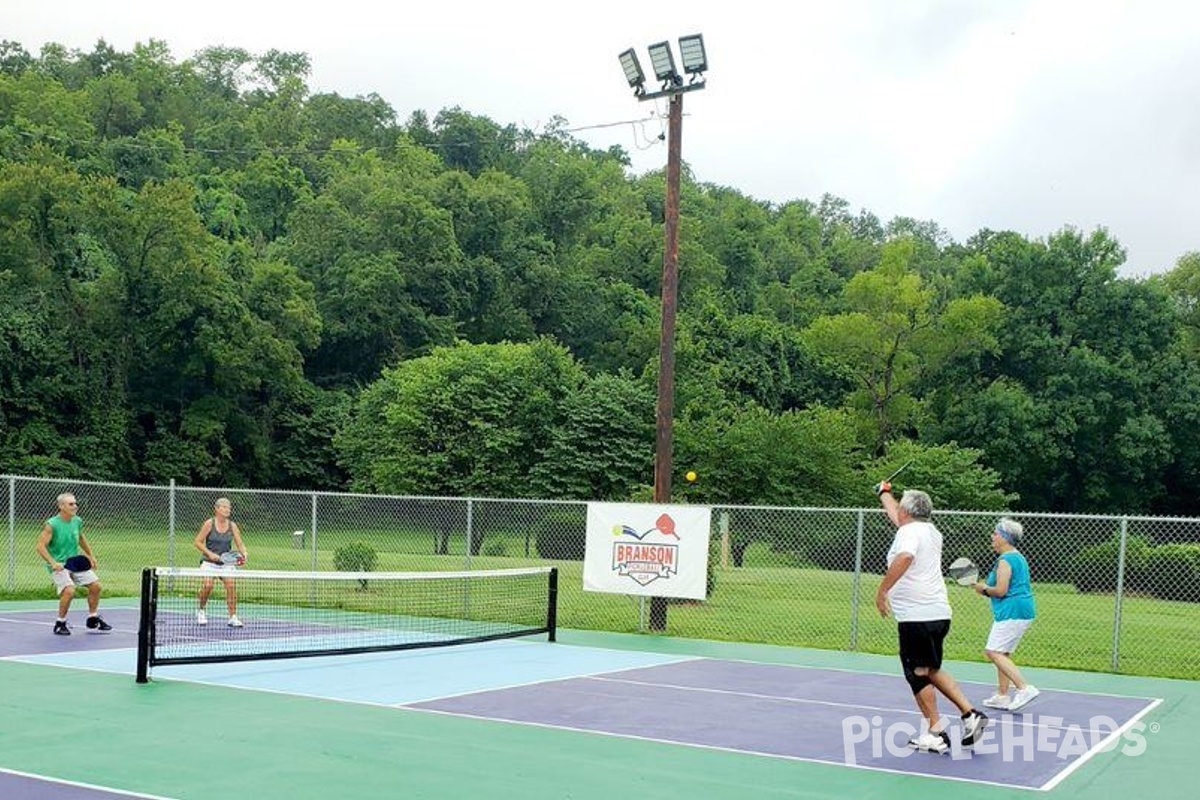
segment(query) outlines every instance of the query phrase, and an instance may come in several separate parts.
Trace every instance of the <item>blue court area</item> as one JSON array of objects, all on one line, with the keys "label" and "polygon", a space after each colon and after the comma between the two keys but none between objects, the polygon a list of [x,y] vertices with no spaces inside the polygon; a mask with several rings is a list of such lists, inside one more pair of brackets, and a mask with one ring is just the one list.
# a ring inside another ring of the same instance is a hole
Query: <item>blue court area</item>
[{"label": "blue court area", "polygon": [[[156,667],[153,681],[187,682],[288,696],[392,708],[398,713],[444,716],[613,737],[728,753],[1027,790],[1051,790],[1096,755],[1131,746],[1134,729],[1161,702],[1153,698],[1048,689],[1021,713],[992,712],[992,724],[980,744],[943,755],[918,753],[906,747],[920,720],[899,670],[892,674],[577,645],[530,638],[388,653]],[[0,658],[26,664],[127,675],[133,684],[135,611],[115,608],[105,614],[116,630],[109,634],[89,634],[77,623],[74,637],[52,637],[45,612],[0,613]],[[38,797],[84,797],[85,788],[49,783]],[[19,797],[6,791],[27,778],[0,772],[0,797]],[[991,685],[963,682],[963,689],[977,702],[991,693]],[[255,628],[249,620],[245,629],[218,633],[254,639]]]}]

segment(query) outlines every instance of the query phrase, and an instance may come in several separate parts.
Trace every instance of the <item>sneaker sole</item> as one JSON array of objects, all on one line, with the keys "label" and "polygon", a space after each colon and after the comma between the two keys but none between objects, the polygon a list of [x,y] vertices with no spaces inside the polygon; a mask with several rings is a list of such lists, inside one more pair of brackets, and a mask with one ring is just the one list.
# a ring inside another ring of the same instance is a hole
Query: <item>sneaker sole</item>
[{"label": "sneaker sole", "polygon": [[1033,702],[1037,700],[1040,695],[1036,695],[1021,703],[1009,706],[1007,710],[1014,712],[1024,708]]}]

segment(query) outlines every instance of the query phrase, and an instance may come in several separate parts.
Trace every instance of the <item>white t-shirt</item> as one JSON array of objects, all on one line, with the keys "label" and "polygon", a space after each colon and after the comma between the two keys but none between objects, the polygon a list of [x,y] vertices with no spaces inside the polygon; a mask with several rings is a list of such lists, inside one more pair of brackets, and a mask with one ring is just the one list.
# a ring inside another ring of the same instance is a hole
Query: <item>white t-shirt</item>
[{"label": "white t-shirt", "polygon": [[942,571],[942,535],[931,522],[911,521],[898,528],[887,556],[889,568],[900,553],[911,553],[914,561],[888,593],[894,617],[898,622],[949,620],[952,615]]}]

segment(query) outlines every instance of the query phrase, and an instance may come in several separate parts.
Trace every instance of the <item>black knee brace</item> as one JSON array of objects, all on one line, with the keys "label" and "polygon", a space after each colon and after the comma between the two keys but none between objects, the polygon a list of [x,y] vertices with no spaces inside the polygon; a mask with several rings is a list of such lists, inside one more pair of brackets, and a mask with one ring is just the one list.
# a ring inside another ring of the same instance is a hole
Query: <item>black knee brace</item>
[{"label": "black knee brace", "polygon": [[914,695],[920,693],[923,689],[932,683],[926,675],[919,675],[906,665],[904,668],[904,676],[912,689]]}]

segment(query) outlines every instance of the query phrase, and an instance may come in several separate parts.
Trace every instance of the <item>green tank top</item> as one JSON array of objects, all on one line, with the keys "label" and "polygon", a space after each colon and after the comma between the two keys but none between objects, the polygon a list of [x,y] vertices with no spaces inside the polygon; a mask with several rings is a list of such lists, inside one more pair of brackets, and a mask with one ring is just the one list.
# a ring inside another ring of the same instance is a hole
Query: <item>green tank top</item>
[{"label": "green tank top", "polygon": [[82,517],[74,516],[70,521],[65,521],[58,514],[45,521],[51,530],[51,537],[47,549],[53,559],[61,564],[69,558],[79,554],[79,539],[83,523]]}]

